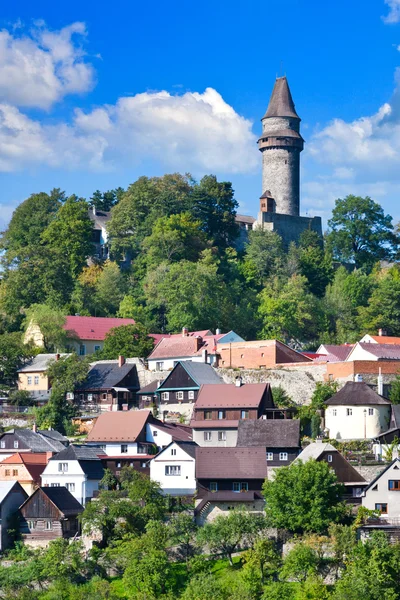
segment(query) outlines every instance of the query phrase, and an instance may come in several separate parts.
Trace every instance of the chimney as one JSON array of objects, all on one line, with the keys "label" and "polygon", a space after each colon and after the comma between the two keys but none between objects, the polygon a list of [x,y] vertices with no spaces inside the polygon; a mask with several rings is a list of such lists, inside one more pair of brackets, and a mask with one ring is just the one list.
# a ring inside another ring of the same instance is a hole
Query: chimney
[{"label": "chimney", "polygon": [[120,369],[125,363],[125,357],[121,355],[119,355],[118,360],[118,365]]},{"label": "chimney", "polygon": [[387,334],[385,330],[381,328],[378,331],[378,335],[381,336],[386,336]]},{"label": "chimney", "polygon": [[378,394],[381,396],[383,396],[383,379],[381,371],[381,366],[379,369],[379,374],[377,379],[378,389]]},{"label": "chimney", "polygon": [[183,327],[182,330],[182,337],[187,337],[189,333],[187,328],[185,327]]},{"label": "chimney", "polygon": [[37,428],[36,421],[34,424],[33,422],[32,431],[36,433],[37,432]]},{"label": "chimney", "polygon": [[58,352],[55,356],[55,360],[58,361],[59,361],[60,357],[60,355]]},{"label": "chimney", "polygon": [[207,351],[208,350],[204,349],[202,351],[202,361],[203,363],[207,363]]},{"label": "chimney", "polygon": [[216,335],[220,335],[221,334],[221,330],[222,329],[218,328],[216,330]]},{"label": "chimney", "polygon": [[196,347],[197,351],[200,350],[201,347],[203,343],[203,338],[200,336],[196,336],[195,338],[197,342]]},{"label": "chimney", "polygon": [[92,209],[93,215],[96,216],[96,206],[94,205],[93,204]]},{"label": "chimney", "polygon": [[237,376],[235,380],[235,386],[237,387],[241,387],[243,384],[242,378],[241,376]]},{"label": "chimney", "polygon": [[45,455],[46,455],[45,459],[46,461],[46,465],[52,457],[54,453],[52,452],[46,452]]}]

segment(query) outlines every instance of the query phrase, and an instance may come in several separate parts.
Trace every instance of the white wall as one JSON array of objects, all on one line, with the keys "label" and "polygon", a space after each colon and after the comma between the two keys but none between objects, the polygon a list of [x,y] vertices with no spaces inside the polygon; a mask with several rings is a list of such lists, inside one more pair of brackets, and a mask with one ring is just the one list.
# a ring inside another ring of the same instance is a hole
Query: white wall
[{"label": "white wall", "polygon": [[122,457],[135,456],[138,454],[137,447],[137,442],[133,443],[127,443],[128,448],[126,453],[121,453],[121,443],[108,443],[102,444],[88,443],[87,446],[98,447],[101,445],[103,449],[107,456],[120,456]]},{"label": "white wall", "polygon": [[369,509],[374,510],[377,503],[387,503],[388,513],[386,514],[382,514],[382,518],[400,518],[400,491],[389,491],[388,486],[389,480],[400,480],[400,461],[397,460],[378,480],[374,485],[365,492],[365,495],[362,499],[362,505]]},{"label": "white wall", "polygon": [[159,448],[165,447],[172,442],[172,435],[163,431],[152,424],[146,423],[146,441],[151,443],[155,443]]},{"label": "white wall", "polygon": [[[177,444],[173,443],[156,457],[150,461],[150,478],[154,481],[160,483],[162,489],[165,494],[178,495],[193,494],[196,490],[195,467],[195,459],[189,455]],[[180,466],[181,470],[180,476],[176,475],[165,475],[165,467],[171,465]],[[176,455],[172,454],[175,450]]]},{"label": "white wall", "polygon": [[[390,405],[358,406],[352,406],[328,406],[325,411],[325,428],[329,430],[329,437],[337,439],[369,439],[374,437],[387,430],[390,417]],[[352,413],[350,417],[347,414],[347,409],[351,409]],[[373,415],[369,415],[369,409],[373,409]],[[363,411],[366,410],[366,415]],[[336,410],[336,417],[334,415]]]},{"label": "white wall", "polygon": [[371,353],[367,351],[369,350],[364,349],[357,343],[346,359],[346,362],[353,361],[364,360],[377,361],[378,357],[375,356]]},{"label": "white wall", "polygon": [[[81,468],[78,461],[74,460],[50,460],[47,465],[41,476],[42,486],[51,486],[56,483],[62,486],[66,486],[67,483],[75,483],[75,491],[70,490],[72,495],[82,504],[84,504],[86,497],[91,497],[87,489],[86,475]],[[58,466],[59,462],[66,463],[68,464],[68,472],[58,472]]]},{"label": "white wall", "polygon": [[164,371],[173,369],[177,361],[187,361],[189,360],[193,362],[204,362],[203,356],[198,356],[178,357],[167,359],[154,359],[148,360],[148,367],[150,371],[157,371],[156,363],[163,363],[163,368],[158,370],[164,370]]},{"label": "white wall", "polygon": [[[235,447],[237,442],[237,429],[233,430],[225,430],[222,428],[218,430],[216,429],[193,429],[193,439],[199,446],[206,447]],[[218,441],[218,431],[225,431],[226,437],[226,441]],[[204,434],[205,430],[211,432],[211,440],[207,442],[204,438]]]}]

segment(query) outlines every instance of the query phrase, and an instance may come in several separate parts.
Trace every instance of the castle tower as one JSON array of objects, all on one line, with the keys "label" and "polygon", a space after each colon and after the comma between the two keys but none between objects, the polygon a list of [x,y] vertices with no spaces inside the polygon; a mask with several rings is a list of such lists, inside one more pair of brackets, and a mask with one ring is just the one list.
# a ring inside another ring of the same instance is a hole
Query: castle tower
[{"label": "castle tower", "polygon": [[[262,154],[262,186],[261,212],[272,211],[282,215],[299,216],[300,210],[300,153],[303,149],[304,141],[299,132],[301,118],[297,115],[286,77],[278,77],[275,82],[267,111],[262,119],[263,131],[258,141],[258,146]],[[272,198],[274,202],[265,203],[265,197]]]}]

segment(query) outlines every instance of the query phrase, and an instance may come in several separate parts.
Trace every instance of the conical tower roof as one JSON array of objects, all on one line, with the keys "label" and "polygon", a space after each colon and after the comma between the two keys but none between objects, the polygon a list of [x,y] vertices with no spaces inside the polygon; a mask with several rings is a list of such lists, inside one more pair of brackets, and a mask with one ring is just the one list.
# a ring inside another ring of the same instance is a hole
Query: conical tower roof
[{"label": "conical tower roof", "polygon": [[300,119],[296,112],[295,107],[286,77],[284,76],[276,79],[267,111],[263,118],[276,117],[290,117]]}]

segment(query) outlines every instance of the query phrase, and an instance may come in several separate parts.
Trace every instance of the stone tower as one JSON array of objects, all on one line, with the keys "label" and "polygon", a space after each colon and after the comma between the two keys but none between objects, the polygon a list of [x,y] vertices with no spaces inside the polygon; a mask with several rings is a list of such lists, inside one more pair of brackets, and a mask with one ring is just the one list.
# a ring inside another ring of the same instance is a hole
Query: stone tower
[{"label": "stone tower", "polygon": [[[261,211],[275,212],[283,215],[300,216],[300,153],[303,149],[304,141],[299,132],[300,126],[300,119],[296,112],[294,104],[286,77],[278,77],[275,82],[267,111],[262,119],[263,130],[258,142],[259,149],[262,153],[262,184]],[[266,203],[265,199],[269,199],[269,207]]]}]

